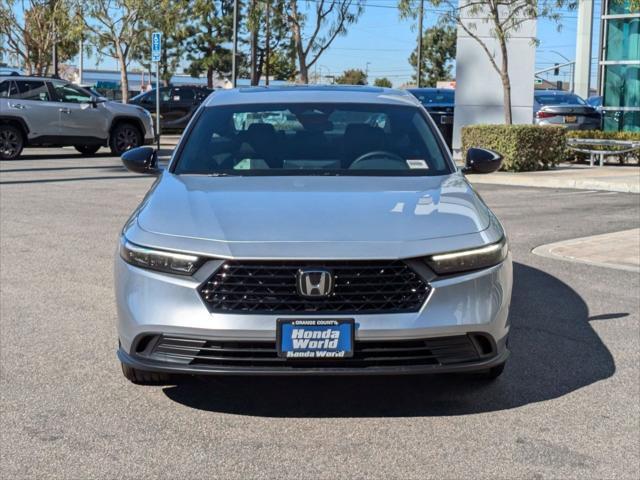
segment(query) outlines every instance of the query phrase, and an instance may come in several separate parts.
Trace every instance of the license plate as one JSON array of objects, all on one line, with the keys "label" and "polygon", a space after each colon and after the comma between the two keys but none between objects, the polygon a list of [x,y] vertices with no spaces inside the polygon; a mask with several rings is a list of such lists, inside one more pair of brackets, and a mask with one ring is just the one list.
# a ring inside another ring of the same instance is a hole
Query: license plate
[{"label": "license plate", "polygon": [[354,332],[354,319],[299,319],[295,320],[279,319],[277,323],[277,338],[278,356],[290,359],[339,359],[353,356]]},{"label": "license plate", "polygon": [[446,125],[454,123],[453,122],[453,117],[451,116],[442,116],[440,120],[441,125],[442,124],[446,124]]},{"label": "license plate", "polygon": [[565,116],[564,118],[564,122],[567,123],[576,123],[577,121],[577,116]]}]

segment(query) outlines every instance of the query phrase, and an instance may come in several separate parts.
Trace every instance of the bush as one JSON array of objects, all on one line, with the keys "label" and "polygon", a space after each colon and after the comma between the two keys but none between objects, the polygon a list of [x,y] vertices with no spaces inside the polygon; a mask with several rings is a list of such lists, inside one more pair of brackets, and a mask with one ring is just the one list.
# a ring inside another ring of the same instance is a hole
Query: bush
[{"label": "bush", "polygon": [[563,127],[528,125],[475,125],[462,128],[462,154],[464,159],[468,149],[472,147],[488,148],[501,154],[504,159],[501,169],[514,172],[545,170],[553,167],[565,159],[566,151],[566,131]]},{"label": "bush", "polygon": [[[582,131],[567,131],[567,138],[584,138],[595,139],[618,140],[627,140],[640,141],[640,132],[611,132],[592,130],[584,130]],[[635,151],[615,156],[611,155],[605,156],[605,161],[616,158],[622,164],[632,161],[640,163],[640,151]],[[566,160],[569,161],[585,162],[589,160],[589,155],[584,153],[576,152],[567,148],[567,155]],[[595,146],[585,146],[584,149],[595,150],[611,150],[617,147],[605,146],[601,147]]]}]

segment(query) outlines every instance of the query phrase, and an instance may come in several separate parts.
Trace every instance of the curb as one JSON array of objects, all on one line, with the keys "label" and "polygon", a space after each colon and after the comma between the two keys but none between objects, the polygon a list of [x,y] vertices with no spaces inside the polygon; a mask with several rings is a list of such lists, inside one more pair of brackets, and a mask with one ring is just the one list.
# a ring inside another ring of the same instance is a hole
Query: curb
[{"label": "curb", "polygon": [[475,175],[468,175],[470,183],[535,187],[542,188],[561,188],[585,190],[593,190],[640,194],[640,184],[617,183],[595,180],[556,179],[550,178],[541,179],[521,178],[514,177],[504,178],[481,178]]}]

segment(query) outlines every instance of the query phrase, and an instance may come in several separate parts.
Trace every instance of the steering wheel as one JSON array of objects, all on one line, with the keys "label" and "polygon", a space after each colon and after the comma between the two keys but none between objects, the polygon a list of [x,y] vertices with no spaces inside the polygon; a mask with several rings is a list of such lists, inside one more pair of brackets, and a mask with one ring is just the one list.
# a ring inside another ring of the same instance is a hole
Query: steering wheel
[{"label": "steering wheel", "polygon": [[349,169],[357,168],[358,163],[362,163],[368,160],[375,158],[381,158],[390,160],[393,162],[402,164],[404,168],[402,169],[408,169],[405,159],[396,154],[392,152],[379,150],[366,153],[360,156],[353,161],[349,167]]}]

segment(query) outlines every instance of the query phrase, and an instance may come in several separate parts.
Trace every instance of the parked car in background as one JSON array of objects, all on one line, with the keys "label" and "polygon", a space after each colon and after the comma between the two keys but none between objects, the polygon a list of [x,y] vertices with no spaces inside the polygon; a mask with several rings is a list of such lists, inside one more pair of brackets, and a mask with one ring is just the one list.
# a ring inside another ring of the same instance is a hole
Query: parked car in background
[{"label": "parked car in background", "polygon": [[93,155],[103,146],[109,146],[113,154],[119,155],[128,149],[153,142],[154,134],[151,115],[145,110],[137,106],[108,101],[104,98],[93,95],[90,91],[63,80],[45,77],[23,76],[0,76],[0,159],[17,159],[25,146],[73,146],[80,152],[86,155]]},{"label": "parked car in background", "polygon": [[452,146],[453,124],[455,101],[455,90],[451,89],[425,88],[416,88],[407,90],[416,97],[429,113],[438,127],[450,149]]},{"label": "parked car in background", "polygon": [[[160,125],[161,129],[175,130],[183,130],[187,125],[192,116],[198,107],[214,90],[199,86],[160,87]],[[141,94],[131,99],[129,103],[143,107],[153,115],[155,115],[156,109],[156,89]]]},{"label": "parked car in background", "polygon": [[575,94],[569,92],[554,90],[539,90],[534,92],[534,120],[536,125],[559,125],[571,130],[597,130],[601,128],[602,117],[600,112],[595,108],[587,104],[582,98]]},{"label": "parked car in background", "polygon": [[601,96],[590,96],[586,101],[587,104],[592,107],[599,111],[601,111],[602,105],[603,107],[603,97]]}]

